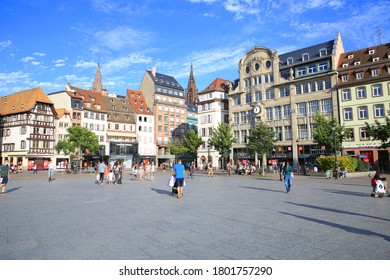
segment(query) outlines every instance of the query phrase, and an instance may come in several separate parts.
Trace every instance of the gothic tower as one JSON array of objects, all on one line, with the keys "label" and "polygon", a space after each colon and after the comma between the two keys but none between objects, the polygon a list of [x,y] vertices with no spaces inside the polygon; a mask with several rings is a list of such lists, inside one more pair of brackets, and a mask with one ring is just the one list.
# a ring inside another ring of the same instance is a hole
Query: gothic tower
[{"label": "gothic tower", "polygon": [[92,87],[92,91],[101,93],[103,88],[102,83],[102,79],[100,69],[100,64],[99,62],[96,71],[94,82]]},{"label": "gothic tower", "polygon": [[186,103],[189,104],[196,104],[198,100],[198,90],[196,87],[196,85],[194,77],[192,64],[191,62],[190,74],[186,91]]}]

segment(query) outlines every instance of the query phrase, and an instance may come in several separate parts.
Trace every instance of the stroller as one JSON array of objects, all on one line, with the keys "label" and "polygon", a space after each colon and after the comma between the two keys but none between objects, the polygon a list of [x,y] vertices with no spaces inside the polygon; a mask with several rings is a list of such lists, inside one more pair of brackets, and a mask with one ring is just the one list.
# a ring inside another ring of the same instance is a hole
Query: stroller
[{"label": "stroller", "polygon": [[177,197],[178,191],[175,177],[172,175],[169,180],[168,182],[168,186],[172,188],[171,192],[171,196],[175,196],[176,195]]},{"label": "stroller", "polygon": [[371,186],[372,188],[371,197],[377,197],[381,198],[385,196],[390,197],[387,186],[387,181],[385,177],[380,178],[379,175],[380,174],[375,174],[375,175],[372,179],[370,175],[370,174],[368,175],[371,180]]}]

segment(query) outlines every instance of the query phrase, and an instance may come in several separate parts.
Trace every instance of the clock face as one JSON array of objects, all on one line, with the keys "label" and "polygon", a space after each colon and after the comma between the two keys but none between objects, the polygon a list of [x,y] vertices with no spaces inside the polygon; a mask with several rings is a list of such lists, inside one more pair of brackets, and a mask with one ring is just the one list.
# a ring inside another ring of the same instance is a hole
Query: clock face
[{"label": "clock face", "polygon": [[256,108],[255,106],[253,110],[255,114],[257,114],[261,112],[261,108],[258,106],[256,106]]}]

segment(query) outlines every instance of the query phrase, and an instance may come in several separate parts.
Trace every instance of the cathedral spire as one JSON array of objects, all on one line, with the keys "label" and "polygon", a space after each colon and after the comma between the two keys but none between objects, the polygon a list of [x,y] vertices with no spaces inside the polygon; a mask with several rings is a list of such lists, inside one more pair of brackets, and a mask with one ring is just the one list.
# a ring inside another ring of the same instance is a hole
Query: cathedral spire
[{"label": "cathedral spire", "polygon": [[92,91],[98,92],[101,93],[103,88],[102,83],[102,79],[100,69],[100,62],[99,62],[97,67],[94,82],[92,87]]},{"label": "cathedral spire", "polygon": [[186,91],[187,92],[186,97],[186,103],[189,104],[194,104],[197,102],[198,98],[198,89],[196,88],[196,84],[193,72],[193,67],[191,62],[190,73],[190,74]]}]

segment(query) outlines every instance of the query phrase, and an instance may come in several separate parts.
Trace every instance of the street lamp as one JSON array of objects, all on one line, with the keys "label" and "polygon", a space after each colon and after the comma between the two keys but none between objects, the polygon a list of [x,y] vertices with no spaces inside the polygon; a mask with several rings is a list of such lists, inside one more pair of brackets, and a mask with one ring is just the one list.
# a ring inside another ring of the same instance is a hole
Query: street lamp
[{"label": "street lamp", "polygon": [[300,154],[299,147],[299,142],[300,142],[298,137],[296,141],[297,145],[297,174],[299,174],[299,166],[300,168],[299,161],[299,152]]},{"label": "street lamp", "polygon": [[335,159],[335,179],[338,179],[339,177],[338,167],[337,150],[337,139],[336,126],[333,127],[334,137],[334,143]]},{"label": "street lamp", "polygon": [[102,146],[100,147],[101,153],[101,159],[102,157],[101,161],[103,162],[103,153],[104,147]]}]

